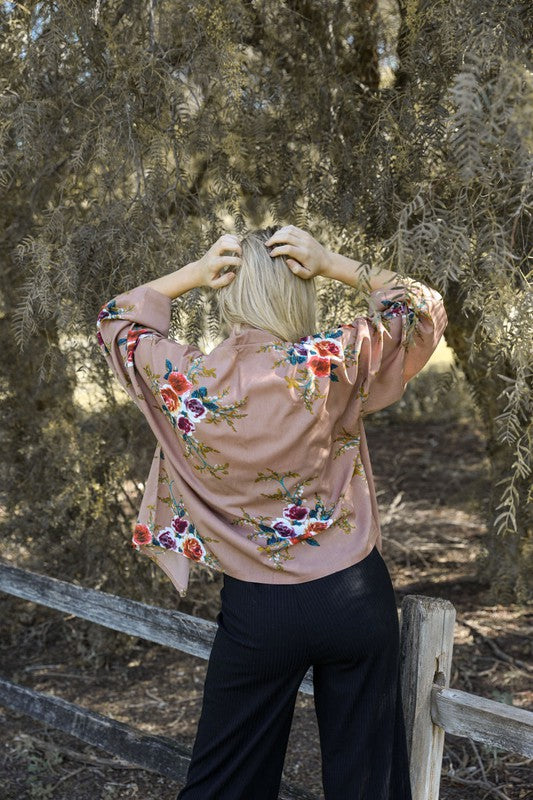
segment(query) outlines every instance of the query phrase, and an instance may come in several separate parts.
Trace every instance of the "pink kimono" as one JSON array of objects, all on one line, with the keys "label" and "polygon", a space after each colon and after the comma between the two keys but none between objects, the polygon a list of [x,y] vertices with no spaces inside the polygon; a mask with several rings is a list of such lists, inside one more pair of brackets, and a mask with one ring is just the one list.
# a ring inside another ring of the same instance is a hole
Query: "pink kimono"
[{"label": "pink kimono", "polygon": [[133,528],[132,545],[152,558],[164,571],[182,596],[186,594],[190,568],[193,562],[243,580],[265,583],[296,583],[322,577],[356,563],[369,554],[375,543],[381,552],[381,532],[374,484],[362,417],[400,400],[408,381],[421,370],[434,351],[448,323],[441,294],[418,281],[402,277],[401,285],[370,293],[368,315],[289,343],[262,329],[250,328],[232,334],[206,355],[196,347],[170,339],[171,299],[145,284],[119,295],[102,306],[97,321],[97,337],[103,354],[122,387],[147,419],[157,442],[140,509]]}]

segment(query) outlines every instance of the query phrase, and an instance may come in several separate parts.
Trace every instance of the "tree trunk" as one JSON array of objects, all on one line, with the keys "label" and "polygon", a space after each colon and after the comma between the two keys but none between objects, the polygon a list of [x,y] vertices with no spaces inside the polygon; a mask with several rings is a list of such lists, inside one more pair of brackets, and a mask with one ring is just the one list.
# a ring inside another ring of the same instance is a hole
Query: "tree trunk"
[{"label": "tree trunk", "polygon": [[[531,506],[528,502],[529,483],[527,479],[515,480],[517,495],[516,532],[498,533],[498,525],[494,522],[503,510],[497,507],[501,501],[504,487],[498,483],[503,477],[511,475],[514,456],[511,447],[499,440],[495,418],[504,410],[504,401],[498,398],[498,388],[495,380],[487,380],[486,368],[489,358],[483,347],[476,351],[473,360],[469,359],[472,347],[468,340],[474,327],[474,319],[469,325],[462,311],[462,302],[456,289],[447,293],[446,306],[449,320],[445,335],[447,343],[452,349],[457,363],[461,368],[474,396],[486,434],[486,450],[490,465],[490,475],[491,491],[486,504],[488,530],[485,551],[477,565],[479,576],[491,583],[484,599],[488,604],[501,603],[507,604],[515,602],[526,603],[531,601],[531,576],[533,572],[533,547]],[[509,374],[502,365],[502,374]]]}]

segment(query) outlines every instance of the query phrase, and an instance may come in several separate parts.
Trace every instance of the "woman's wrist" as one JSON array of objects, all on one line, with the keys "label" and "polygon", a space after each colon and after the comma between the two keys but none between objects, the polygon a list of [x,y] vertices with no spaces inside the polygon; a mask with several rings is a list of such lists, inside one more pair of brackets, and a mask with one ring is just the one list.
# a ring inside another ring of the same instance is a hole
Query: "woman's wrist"
[{"label": "woman's wrist", "polygon": [[202,286],[202,276],[197,262],[192,262],[177,270],[147,283],[142,285],[149,286],[169,298],[174,299],[192,289]]},{"label": "woman's wrist", "polygon": [[367,277],[371,292],[384,288],[389,288],[401,279],[398,273],[383,268],[371,267],[365,268],[364,263],[337,253],[327,251],[327,257],[321,274],[325,277],[337,280],[355,288],[363,288]]}]

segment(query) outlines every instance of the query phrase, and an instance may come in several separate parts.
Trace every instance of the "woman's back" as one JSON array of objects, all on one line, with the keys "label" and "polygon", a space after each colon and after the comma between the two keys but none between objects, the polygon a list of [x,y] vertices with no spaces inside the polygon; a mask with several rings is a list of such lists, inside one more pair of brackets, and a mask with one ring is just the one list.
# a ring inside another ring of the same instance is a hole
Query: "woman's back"
[{"label": "woman's back", "polygon": [[158,442],[132,538],[135,547],[149,555],[164,569],[180,592],[186,592],[190,564],[195,561],[240,579],[265,583],[296,583],[327,575],[362,560],[381,539],[378,511],[362,417],[401,398],[408,380],[422,368],[438,344],[447,322],[441,294],[419,282],[408,280],[400,287],[371,292],[368,315],[288,343],[264,329],[252,327],[234,331],[208,354],[168,338],[172,300],[146,285],[120,295],[102,307],[98,318],[99,340],[108,363],[122,385],[146,417]]}]

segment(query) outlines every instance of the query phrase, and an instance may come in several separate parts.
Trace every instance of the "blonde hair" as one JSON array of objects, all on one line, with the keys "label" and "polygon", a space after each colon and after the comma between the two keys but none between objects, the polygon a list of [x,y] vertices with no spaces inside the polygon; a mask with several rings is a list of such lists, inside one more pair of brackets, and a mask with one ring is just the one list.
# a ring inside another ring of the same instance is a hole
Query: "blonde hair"
[{"label": "blonde hair", "polygon": [[251,230],[240,240],[242,249],[242,261],[239,267],[230,266],[227,271],[234,271],[237,275],[228,285],[216,290],[221,335],[227,338],[233,326],[238,333],[247,325],[266,330],[285,341],[293,342],[316,331],[316,287],[314,277],[306,280],[295,275],[287,264],[285,254],[271,258],[268,247],[264,244],[280,226]]}]

